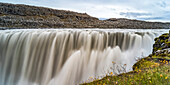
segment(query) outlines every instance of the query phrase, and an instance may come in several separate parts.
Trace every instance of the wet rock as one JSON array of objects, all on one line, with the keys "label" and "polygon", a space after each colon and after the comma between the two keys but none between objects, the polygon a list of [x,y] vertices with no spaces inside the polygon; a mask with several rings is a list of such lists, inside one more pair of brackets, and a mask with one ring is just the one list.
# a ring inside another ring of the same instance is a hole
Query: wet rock
[{"label": "wet rock", "polygon": [[160,36],[154,39],[155,41],[155,43],[153,45],[153,54],[158,50],[162,50],[168,48],[170,48],[170,40],[169,42],[170,37],[170,33],[167,33],[163,34]]}]

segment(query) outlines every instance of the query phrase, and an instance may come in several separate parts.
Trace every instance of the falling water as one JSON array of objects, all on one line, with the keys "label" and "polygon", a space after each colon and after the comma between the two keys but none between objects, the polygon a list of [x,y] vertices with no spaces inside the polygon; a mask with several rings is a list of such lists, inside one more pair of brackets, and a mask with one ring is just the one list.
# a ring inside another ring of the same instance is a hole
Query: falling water
[{"label": "falling water", "polygon": [[[126,64],[126,71],[132,71],[132,65],[136,62],[135,59],[142,55],[148,55],[152,50],[153,39],[154,39],[156,34],[153,32],[133,32],[135,31],[127,32],[118,32],[114,30],[8,30],[6,31],[0,31],[0,85],[72,85],[81,83],[87,80],[91,76],[96,77],[106,75],[106,72],[110,72],[118,68],[114,67],[112,61],[113,61],[118,65],[122,65]],[[109,68],[112,67],[112,69]]]}]

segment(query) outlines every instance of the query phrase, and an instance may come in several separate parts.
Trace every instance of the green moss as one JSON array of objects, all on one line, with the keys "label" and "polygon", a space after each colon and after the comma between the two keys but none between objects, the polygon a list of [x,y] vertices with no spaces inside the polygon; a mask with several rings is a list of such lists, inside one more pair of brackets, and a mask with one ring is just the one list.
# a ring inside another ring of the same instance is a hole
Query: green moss
[{"label": "green moss", "polygon": [[168,55],[166,54],[159,54],[159,56],[160,56],[164,57]]},{"label": "green moss", "polygon": [[166,34],[162,34],[160,37],[159,35],[159,39],[164,39],[169,37],[169,33],[164,33]]},{"label": "green moss", "polygon": [[159,42],[164,43],[165,40],[162,40]]},{"label": "green moss", "polygon": [[158,50],[158,47],[154,47],[153,49],[153,53],[154,52]]},{"label": "green moss", "polygon": [[133,65],[133,69],[136,70],[148,68],[152,65],[155,65],[155,62],[151,61],[149,57],[142,59],[135,64]]},{"label": "green moss", "polygon": [[168,38],[167,40],[166,38],[165,43],[168,42]]},{"label": "green moss", "polygon": [[169,59],[170,58],[170,54],[168,54]]},{"label": "green moss", "polygon": [[139,70],[134,72],[130,72],[125,74],[122,74],[118,76],[107,76],[100,80],[97,80],[90,83],[85,83],[82,85],[107,85],[105,84],[110,85],[118,85],[116,84],[121,85],[169,85],[170,75],[169,69],[170,67],[169,65],[165,65],[161,66],[157,66],[152,68],[153,67],[143,70]]},{"label": "green moss", "polygon": [[160,38],[158,37],[157,37],[153,40],[156,41]]},{"label": "green moss", "polygon": [[170,59],[170,54],[168,54],[168,50],[167,49],[164,53],[158,54],[157,53],[152,55],[151,59],[152,58],[159,58],[166,59]]},{"label": "green moss", "polygon": [[170,46],[170,41],[166,42],[165,43],[169,48]]},{"label": "green moss", "polygon": [[165,34],[161,34],[166,36],[170,34],[168,33],[163,33]]},{"label": "green moss", "polygon": [[154,59],[155,57],[155,59],[159,58],[164,59],[170,59],[170,57],[165,57],[164,57],[157,56],[152,58]]},{"label": "green moss", "polygon": [[162,50],[162,48],[158,48],[158,50]]}]

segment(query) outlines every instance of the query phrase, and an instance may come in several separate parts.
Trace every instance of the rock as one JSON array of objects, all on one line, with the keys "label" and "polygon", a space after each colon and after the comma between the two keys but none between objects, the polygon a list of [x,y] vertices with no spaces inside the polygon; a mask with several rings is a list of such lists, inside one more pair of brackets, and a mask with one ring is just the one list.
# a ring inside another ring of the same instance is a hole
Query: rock
[{"label": "rock", "polygon": [[163,34],[160,36],[154,39],[155,41],[155,43],[153,45],[153,53],[154,55],[157,50],[162,50],[168,48],[170,48],[170,43],[169,39],[170,39],[169,33],[164,33],[166,34]]},{"label": "rock", "polygon": [[169,37],[168,41],[170,41],[170,29],[169,32]]}]

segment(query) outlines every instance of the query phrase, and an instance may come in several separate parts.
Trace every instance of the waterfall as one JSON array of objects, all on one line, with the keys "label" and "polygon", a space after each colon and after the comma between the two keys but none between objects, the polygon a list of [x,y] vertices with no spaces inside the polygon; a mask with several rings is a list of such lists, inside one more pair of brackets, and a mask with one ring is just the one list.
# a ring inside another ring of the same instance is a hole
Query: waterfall
[{"label": "waterfall", "polygon": [[153,32],[121,32],[98,30],[10,30],[8,31],[0,31],[0,85],[73,85],[85,82],[87,80],[92,76],[95,77],[101,77],[112,71],[117,72],[117,67],[114,67],[112,61],[116,63],[117,66],[122,65],[126,64],[126,70],[127,72],[132,70],[132,66],[136,61],[134,60],[142,55],[148,55],[152,50],[152,46],[155,35]]}]

